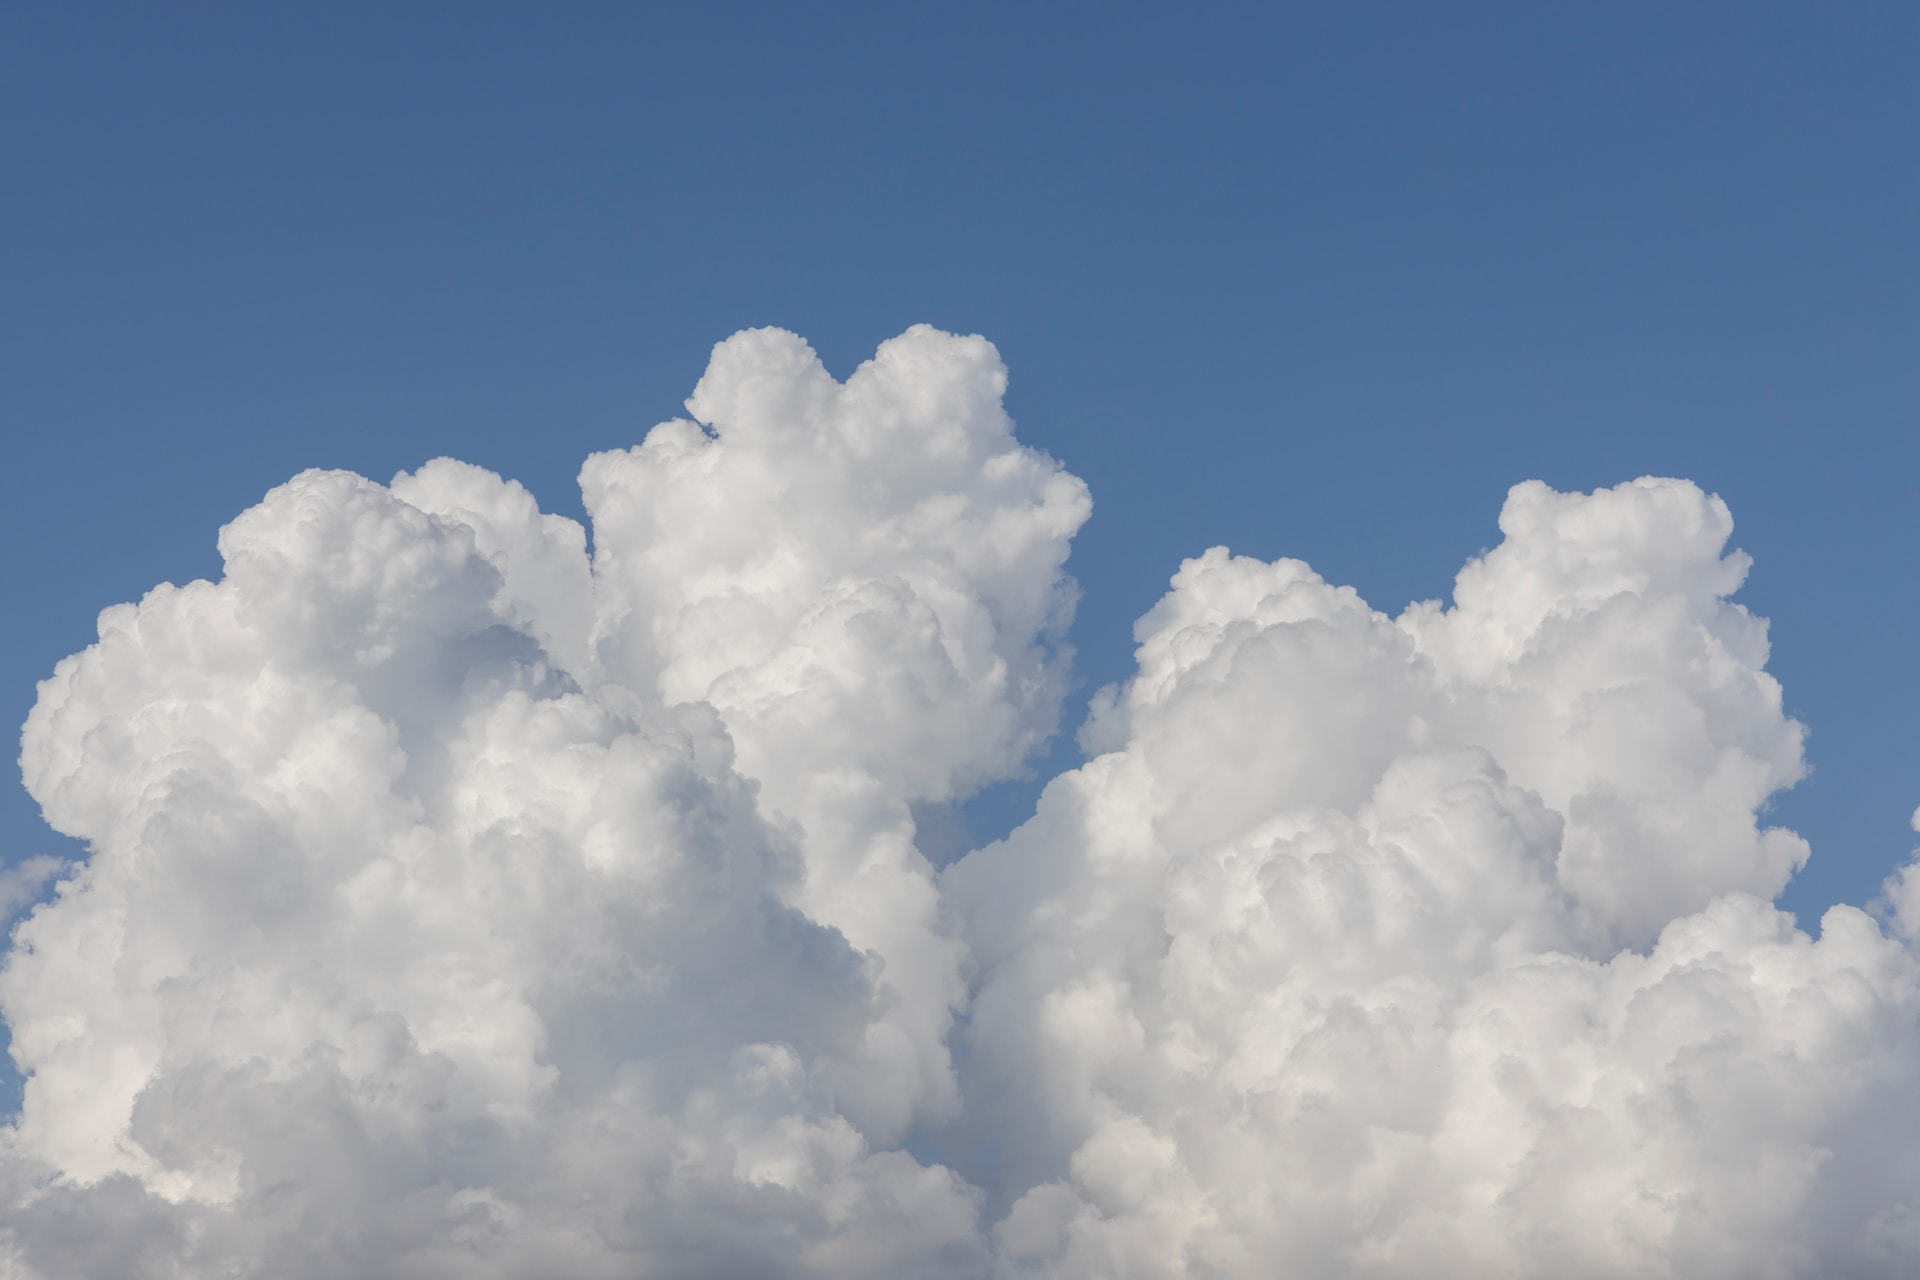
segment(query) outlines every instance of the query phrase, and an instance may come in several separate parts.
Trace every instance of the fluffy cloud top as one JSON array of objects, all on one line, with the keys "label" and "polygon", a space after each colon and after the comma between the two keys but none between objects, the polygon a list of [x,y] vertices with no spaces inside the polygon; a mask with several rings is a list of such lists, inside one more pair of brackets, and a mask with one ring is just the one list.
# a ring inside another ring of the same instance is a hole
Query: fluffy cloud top
[{"label": "fluffy cloud top", "polygon": [[[221,531],[226,574],[105,611],[97,644],[58,666],[25,728],[21,768],[51,822],[92,850],[15,931],[0,990],[27,1096],[0,1142],[0,1271],[23,1277],[1465,1276],[1909,1276],[1920,1257],[1919,871],[1891,881],[1882,924],[1842,906],[1810,938],[1768,904],[1809,851],[1755,815],[1802,774],[1801,735],[1766,670],[1766,626],[1729,599],[1746,573],[1725,505],[1685,482],[1647,479],[1585,496],[1520,484],[1502,512],[1503,543],[1462,570],[1453,599],[1388,617],[1301,565],[1205,553],[1137,626],[1138,673],[1095,699],[1086,764],[1053,780],[1026,826],[936,873],[915,848],[913,810],[1011,775],[1056,728],[1069,665],[1067,545],[1091,508],[1082,483],[1014,439],[992,346],[916,327],[839,384],[793,334],[755,330],[720,344],[682,419],[582,468],[592,535],[494,474],[444,458],[382,486],[342,472],[300,475]],[[0,903],[23,904],[56,868],[34,862],[0,879]]]}]

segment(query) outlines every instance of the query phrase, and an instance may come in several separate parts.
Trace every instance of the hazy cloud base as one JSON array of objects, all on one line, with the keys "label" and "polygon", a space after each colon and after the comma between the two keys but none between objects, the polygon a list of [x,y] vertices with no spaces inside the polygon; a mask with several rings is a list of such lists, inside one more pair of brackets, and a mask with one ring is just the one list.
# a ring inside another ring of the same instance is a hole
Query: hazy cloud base
[{"label": "hazy cloud base", "polygon": [[21,768],[52,824],[90,844],[85,864],[25,863],[0,877],[0,906],[16,908],[57,873],[57,894],[17,927],[0,994],[27,1093],[17,1126],[0,1132],[0,1265],[13,1277],[1091,1277],[1908,1276],[1920,1254],[1920,873],[1895,876],[1877,914],[1835,907],[1812,938],[1769,905],[1809,850],[1757,815],[1803,772],[1801,735],[1766,670],[1766,625],[1729,600],[1747,571],[1724,504],[1684,481],[1644,479],[1586,496],[1519,484],[1501,514],[1502,544],[1461,570],[1450,609],[1426,602],[1392,619],[1301,565],[1206,552],[1137,626],[1138,673],[1094,700],[1085,766],[1052,780],[1026,826],[938,871],[916,849],[913,813],[1011,775],[1059,726],[1074,588],[1064,562],[1091,504],[1083,483],[1014,439],[992,345],[916,327],[838,384],[797,336],[763,329],[722,342],[680,419],[581,470],[592,535],[494,474],[444,458],[382,486],[349,473],[303,473],[221,531],[226,574],[105,611],[98,644],[60,664],[25,727]]}]

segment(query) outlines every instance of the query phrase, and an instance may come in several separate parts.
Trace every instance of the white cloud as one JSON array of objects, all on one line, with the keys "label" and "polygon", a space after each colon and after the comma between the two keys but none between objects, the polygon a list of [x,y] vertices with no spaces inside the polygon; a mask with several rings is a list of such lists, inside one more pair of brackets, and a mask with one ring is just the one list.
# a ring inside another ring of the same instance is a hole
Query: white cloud
[{"label": "white cloud", "polygon": [[1424,603],[1391,620],[1296,562],[1258,563],[1215,550],[1185,565],[1139,627],[1139,673],[1104,701],[1089,738],[1113,750],[1051,783],[1031,824],[945,873],[981,975],[966,1036],[975,1072],[971,1120],[1002,1134],[1010,1211],[994,1229],[1007,1270],[1030,1275],[1603,1276],[1902,1275],[1920,1258],[1920,1123],[1901,1097],[1920,1081],[1920,977],[1911,954],[1853,908],[1835,908],[1814,942],[1766,904],[1807,852],[1797,836],[1756,826],[1756,807],[1801,775],[1801,727],[1782,716],[1762,624],[1725,599],[1745,575],[1724,506],[1683,481],[1643,480],[1587,496],[1517,485],[1502,516],[1504,543],[1462,571],[1451,610]]},{"label": "white cloud", "polygon": [[[838,384],[797,337],[766,329],[721,343],[680,420],[582,469],[592,536],[493,474],[443,458],[382,486],[341,472],[300,475],[221,532],[227,574],[106,611],[99,641],[47,680],[23,738],[22,771],[51,821],[93,850],[17,930],[0,995],[28,1093],[0,1154],[0,1271],[13,1276],[550,1276],[1901,1276],[1920,1255],[1920,972],[1912,953],[1920,873],[1889,882],[1890,939],[1865,913],[1838,907],[1813,940],[1767,905],[1808,851],[1755,814],[1802,773],[1801,736],[1766,671],[1766,626],[1727,599],[1745,576],[1725,506],[1685,482],[1646,479],[1587,496],[1518,485],[1502,515],[1503,544],[1462,571],[1451,609],[1425,603],[1391,619],[1297,564],[1205,554],[1138,625],[1138,675],[1100,697],[1082,740],[1104,753],[1053,781],[1028,825],[936,874],[915,849],[913,817],[1009,774],[1055,729],[1067,674],[1068,542],[1091,508],[1081,482],[1014,440],[993,347],[919,327]],[[971,1178],[904,1149],[914,1131],[954,1137]],[[15,909],[58,867],[33,865],[0,884]]]},{"label": "white cloud", "polygon": [[659,425],[638,448],[590,457],[580,478],[595,530],[599,679],[669,701],[704,700],[719,712],[770,817],[793,823],[809,869],[794,903],[881,960],[880,997],[888,1012],[871,1026],[862,1055],[838,1062],[841,1108],[875,1141],[896,1142],[918,1114],[951,1115],[957,1098],[944,1041],[952,1007],[964,1002],[959,945],[942,926],[931,870],[914,846],[910,803],[944,799],[1009,774],[1056,726],[1068,655],[1061,642],[1074,598],[1063,568],[1069,540],[1091,510],[1085,486],[1044,456],[1018,446],[1001,403],[1007,376],[991,344],[918,327],[884,345],[841,386],[797,336],[771,329],[743,333],[720,345],[687,405],[696,420]]}]

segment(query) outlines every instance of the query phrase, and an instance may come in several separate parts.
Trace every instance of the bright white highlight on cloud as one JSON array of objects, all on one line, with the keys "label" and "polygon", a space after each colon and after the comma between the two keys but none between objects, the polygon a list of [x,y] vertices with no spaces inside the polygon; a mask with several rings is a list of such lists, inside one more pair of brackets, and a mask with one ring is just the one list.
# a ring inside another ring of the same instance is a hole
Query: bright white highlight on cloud
[{"label": "bright white highlight on cloud", "polygon": [[1725,506],[1686,482],[1646,479],[1585,496],[1520,484],[1501,515],[1502,544],[1461,571],[1451,608],[1421,603],[1392,619],[1293,560],[1191,559],[1137,629],[1138,674],[1095,699],[1086,764],[1053,780],[1026,826],[937,872],[916,849],[914,813],[1012,775],[1057,726],[1068,675],[1069,541],[1091,510],[1084,485],[1014,439],[992,346],[916,327],[838,384],[793,334],[745,332],[718,346],[688,412],[581,471],[592,535],[494,474],[443,458],[383,486],[341,472],[299,475],[221,531],[226,574],[104,612],[99,643],[59,665],[26,726],[21,767],[51,823],[91,844],[84,865],[24,864],[0,877],[0,906],[19,908],[57,873],[58,893],[17,927],[0,995],[28,1092],[17,1126],[0,1134],[0,1274],[24,1277],[1716,1277],[1909,1276],[1920,1258],[1920,870],[1889,882],[1883,918],[1836,907],[1812,939],[1769,905],[1809,850],[1756,815],[1803,772],[1800,726],[1783,716],[1762,622],[1729,600],[1746,572]]}]

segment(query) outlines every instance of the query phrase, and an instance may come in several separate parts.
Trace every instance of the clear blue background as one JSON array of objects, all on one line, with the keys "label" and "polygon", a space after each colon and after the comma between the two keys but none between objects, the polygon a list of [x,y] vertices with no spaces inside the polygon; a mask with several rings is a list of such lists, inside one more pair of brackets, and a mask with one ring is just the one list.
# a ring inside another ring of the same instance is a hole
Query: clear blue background
[{"label": "clear blue background", "polygon": [[[17,725],[55,661],[90,642],[95,613],[156,583],[217,573],[215,529],[299,468],[345,466],[379,478],[447,452],[522,479],[549,508],[578,515],[577,465],[679,411],[714,342],[743,326],[777,324],[805,334],[840,376],[910,322],[988,334],[1008,359],[1020,431],[1091,482],[1097,511],[1074,551],[1084,695],[1129,669],[1130,627],[1182,559],[1218,542],[1261,556],[1298,555],[1388,610],[1446,592],[1461,561],[1491,543],[1504,490],[1528,476],[1585,489],[1651,473],[1687,475],[1726,497],[1757,566],[1742,600],[1774,621],[1774,661],[1817,772],[1775,810],[1814,841],[1815,860],[1787,899],[1807,922],[1832,900],[1865,901],[1915,841],[1907,820],[1920,798],[1920,684],[1912,670],[1920,581],[1913,484],[1920,451],[1920,5],[1329,4],[1308,6],[404,4],[0,8],[0,401],[5,533],[0,719]],[[0,853],[70,852],[11,783],[0,798]],[[1027,800],[1017,786],[968,812],[976,834],[995,834]]]}]

